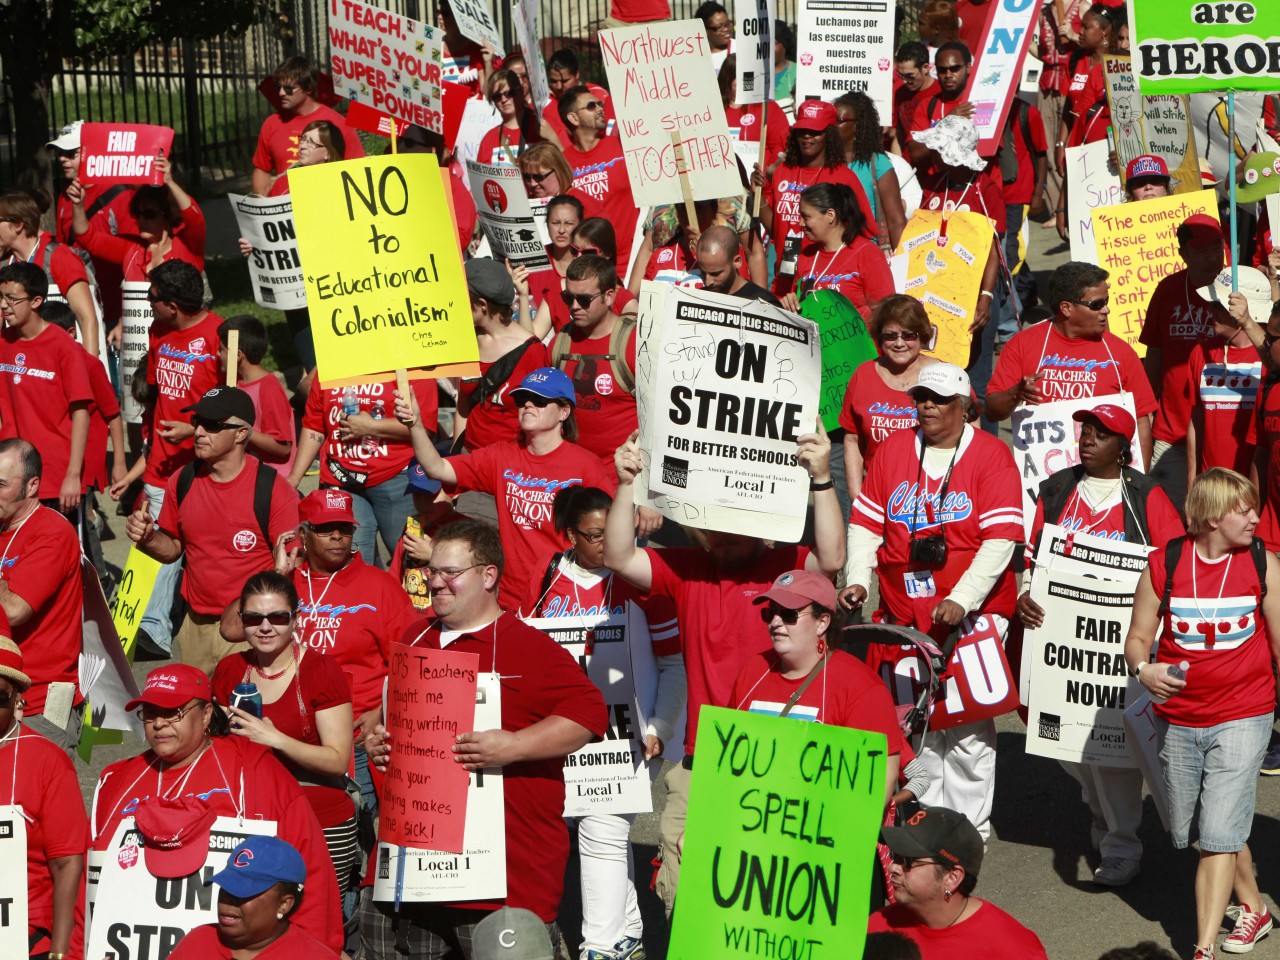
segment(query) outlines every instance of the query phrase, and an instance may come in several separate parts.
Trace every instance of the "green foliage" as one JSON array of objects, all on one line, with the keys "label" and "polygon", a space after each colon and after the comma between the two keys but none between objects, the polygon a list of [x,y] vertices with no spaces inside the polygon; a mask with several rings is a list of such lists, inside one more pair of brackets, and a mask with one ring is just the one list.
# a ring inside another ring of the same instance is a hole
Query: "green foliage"
[{"label": "green foliage", "polygon": [[110,54],[129,55],[146,43],[154,41],[207,39],[226,33],[237,33],[245,30],[262,16],[267,8],[263,0],[72,0],[75,24],[74,54],[89,60]]}]

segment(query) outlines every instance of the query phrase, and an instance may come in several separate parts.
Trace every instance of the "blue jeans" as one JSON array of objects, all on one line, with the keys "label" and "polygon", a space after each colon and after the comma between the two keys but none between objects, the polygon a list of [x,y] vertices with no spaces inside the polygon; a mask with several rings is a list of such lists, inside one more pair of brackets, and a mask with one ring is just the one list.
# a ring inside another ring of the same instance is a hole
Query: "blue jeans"
[{"label": "blue jeans", "polygon": [[408,488],[408,474],[407,469],[375,486],[348,490],[353,494],[353,511],[358,524],[353,540],[355,548],[369,565],[378,565],[377,541],[380,537],[389,560],[404,529],[405,521],[413,512],[412,496]]},{"label": "blue jeans", "polygon": [[[146,609],[139,625],[158,646],[167,653],[171,653],[175,630],[171,618],[171,611],[181,574],[183,559],[161,566]],[[144,491],[149,500],[152,519],[158,519],[165,497],[165,488],[144,484]]]}]

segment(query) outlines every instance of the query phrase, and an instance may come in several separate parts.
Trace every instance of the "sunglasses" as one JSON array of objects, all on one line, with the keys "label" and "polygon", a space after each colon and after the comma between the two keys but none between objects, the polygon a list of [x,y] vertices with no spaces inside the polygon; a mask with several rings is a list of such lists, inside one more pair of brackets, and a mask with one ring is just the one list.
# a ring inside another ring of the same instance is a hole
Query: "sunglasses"
[{"label": "sunglasses", "polygon": [[1071,303],[1085,307],[1092,311],[1099,311],[1109,303],[1109,297],[1103,297],[1088,301],[1074,300],[1070,300]]},{"label": "sunglasses", "polygon": [[891,854],[891,861],[901,867],[905,873],[917,866],[922,865],[944,865],[937,861],[925,858],[921,858],[911,857],[899,854]]},{"label": "sunglasses", "polygon": [[572,307],[575,303],[582,309],[588,309],[595,300],[604,296],[604,290],[593,295],[581,294],[574,294],[564,289],[561,293],[562,301],[568,306]]},{"label": "sunglasses", "polygon": [[136,714],[140,721],[146,724],[152,724],[161,721],[171,724],[177,724],[195,708],[199,703],[190,703],[178,708],[165,708],[152,705],[144,705],[137,710]]},{"label": "sunglasses", "polygon": [[920,338],[919,333],[912,331],[888,331],[880,334],[879,339],[880,343],[891,343],[900,340],[904,342],[917,342]]},{"label": "sunglasses", "polygon": [[525,172],[522,176],[525,183],[540,183],[544,181],[554,174],[555,170],[548,170],[542,173],[537,173]]},{"label": "sunglasses", "polygon": [[0,709],[7,708],[15,704],[21,705],[25,702],[20,694],[14,693],[15,694],[0,695]]},{"label": "sunglasses", "polygon": [[555,399],[544,397],[534,394],[526,394],[528,393],[512,398],[519,408],[531,403],[538,408],[544,408],[552,404],[557,402]]},{"label": "sunglasses", "polygon": [[511,90],[503,90],[501,91],[495,91],[491,96],[491,102],[495,103],[501,100],[514,99]]},{"label": "sunglasses", "polygon": [[948,73],[958,73],[965,69],[967,65],[961,64],[949,66],[935,65],[935,69],[939,74]]},{"label": "sunglasses", "polygon": [[289,624],[293,618],[293,612],[285,610],[266,613],[241,611],[240,616],[243,624],[248,627],[258,627],[265,621],[274,626],[283,626]]},{"label": "sunglasses", "polygon": [[597,100],[592,100],[583,104],[577,108],[578,113],[584,110],[593,111],[604,107],[604,102]]},{"label": "sunglasses", "polygon": [[917,404],[929,402],[937,406],[946,406],[960,399],[959,395],[955,395],[943,397],[927,389],[923,389],[914,391],[912,396]]},{"label": "sunglasses", "polygon": [[586,255],[601,255],[600,249],[594,246],[580,247],[571,244],[571,249],[575,258]]},{"label": "sunglasses", "polygon": [[818,138],[825,135],[825,130],[814,130],[805,128],[803,129],[793,128],[793,133],[799,138]]},{"label": "sunglasses", "polygon": [[214,420],[198,416],[193,416],[191,422],[193,426],[203,430],[207,433],[216,433],[231,429],[236,429],[243,425],[222,421]]},{"label": "sunglasses", "polygon": [[297,89],[296,85],[281,83],[277,83],[276,87],[278,91],[282,92],[286,95],[291,95]]},{"label": "sunglasses", "polygon": [[775,616],[788,626],[796,625],[801,616],[812,612],[808,607],[796,610],[773,605],[769,605],[761,608],[761,619],[766,624],[771,623]]},{"label": "sunglasses", "polygon": [[74,159],[79,153],[78,149],[76,150],[71,150],[55,149],[56,157],[63,159]]}]

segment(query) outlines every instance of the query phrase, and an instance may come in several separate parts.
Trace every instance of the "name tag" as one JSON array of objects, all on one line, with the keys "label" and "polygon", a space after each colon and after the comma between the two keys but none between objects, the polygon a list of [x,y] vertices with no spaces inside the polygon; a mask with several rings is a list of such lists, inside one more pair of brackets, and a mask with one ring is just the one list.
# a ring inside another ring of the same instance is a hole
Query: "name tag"
[{"label": "name tag", "polygon": [[910,599],[924,599],[936,596],[936,587],[932,571],[917,571],[904,574],[905,591]]}]

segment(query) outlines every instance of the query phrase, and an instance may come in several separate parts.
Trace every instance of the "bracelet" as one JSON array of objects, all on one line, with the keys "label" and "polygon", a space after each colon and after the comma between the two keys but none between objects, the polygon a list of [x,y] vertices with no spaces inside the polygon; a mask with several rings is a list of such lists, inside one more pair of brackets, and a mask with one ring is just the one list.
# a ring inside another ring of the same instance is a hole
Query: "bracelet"
[{"label": "bracelet", "polygon": [[66,953],[57,953],[51,952],[47,954],[48,960],[65,960]]},{"label": "bracelet", "polygon": [[1067,142],[1063,141],[1056,141],[1054,145],[1056,146],[1054,147],[1065,147]]},{"label": "bracelet", "polygon": [[980,290],[980,297],[983,296],[987,297],[991,299],[994,299],[992,292],[987,290]]},{"label": "bracelet", "polygon": [[1136,678],[1140,676],[1140,673],[1143,668],[1148,665],[1148,661],[1142,661],[1134,668],[1132,668],[1131,675]]},{"label": "bracelet", "polygon": [[832,480],[829,478],[828,480],[821,482],[813,482],[811,479],[810,490],[812,492],[819,492],[833,489],[834,485]]}]

